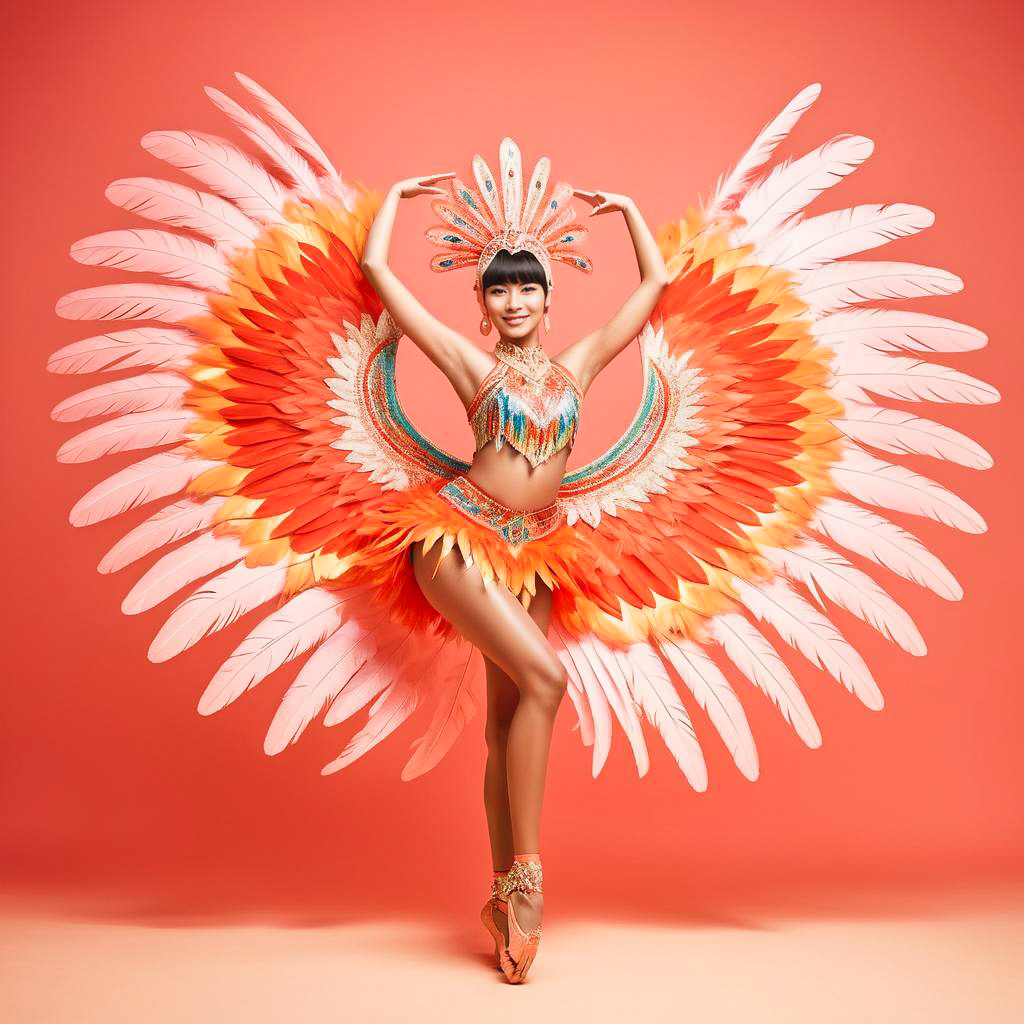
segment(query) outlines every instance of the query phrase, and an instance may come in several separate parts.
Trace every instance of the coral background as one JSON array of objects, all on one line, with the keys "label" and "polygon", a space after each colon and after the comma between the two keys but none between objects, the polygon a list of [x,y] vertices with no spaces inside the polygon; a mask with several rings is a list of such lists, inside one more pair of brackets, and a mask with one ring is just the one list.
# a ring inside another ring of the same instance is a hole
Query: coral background
[{"label": "coral background", "polygon": [[[475,151],[493,163],[501,136],[516,137],[529,164],[546,152],[559,179],[633,196],[653,229],[711,190],[771,117],[807,83],[821,81],[823,93],[776,156],[798,156],[841,132],[862,132],[877,143],[872,159],[812,206],[812,213],[863,202],[916,202],[936,212],[935,226],[868,255],[943,267],[964,278],[962,294],[897,303],[980,327],[992,339],[987,349],[939,359],[1002,390],[998,406],[914,406],[978,440],[996,465],[983,473],[918,457],[899,460],[959,493],[988,520],[987,534],[969,536],[927,519],[891,514],[944,560],[966,591],[957,605],[851,556],[912,614],[930,649],[915,659],[831,604],[830,617],[865,657],[888,702],[877,715],[780,641],[824,733],[822,749],[807,750],[763,695],[736,677],[761,754],[761,780],[745,782],[701,711],[693,709],[712,777],[706,794],[694,794],[651,731],[652,771],[640,781],[620,730],[604,773],[594,781],[566,699],[551,750],[542,844],[546,871],[560,908],[591,906],[599,890],[605,911],[656,916],[668,908],[704,906],[738,891],[795,892],[795,883],[977,879],[1020,874],[1024,839],[1020,802],[1020,437],[1022,351],[1016,307],[1019,188],[1021,83],[1013,64],[1022,18],[1016,4],[858,2],[706,5],[521,2],[501,8],[473,4],[177,3],[30,4],[7,10],[4,82],[6,275],[4,441],[6,685],[0,739],[0,863],[5,891],[94,905],[148,907],[170,914],[281,912],[303,920],[440,905],[478,906],[491,869],[482,805],[483,709],[438,768],[409,784],[398,779],[420,715],[351,767],[329,778],[318,775],[363,719],[327,731],[314,722],[298,744],[273,760],[262,753],[262,738],[293,664],[211,719],[196,714],[198,695],[254,619],[252,615],[165,664],[149,664],[145,653],[171,605],[129,619],[118,608],[143,565],[108,578],[95,572],[101,556],[156,504],[78,531],[67,523],[69,509],[90,487],[143,453],[106,457],[101,464],[57,465],[57,447],[88,424],[52,423],[50,408],[100,379],[48,375],[47,354],[99,328],[57,319],[53,304],[63,292],[128,276],[73,263],[67,248],[88,233],[143,224],[103,199],[110,180],[141,174],[188,180],[137,146],[146,130],[191,127],[242,140],[201,91],[207,83],[242,98],[233,70],[252,75],[298,115],[345,174],[385,189],[398,178],[468,168]],[[612,214],[591,220],[592,278],[556,267],[552,351],[608,318],[638,278],[624,222]],[[433,219],[426,199],[402,204],[392,249],[395,269],[433,312],[477,338],[470,272],[432,275],[422,232]],[[438,371],[406,341],[399,356],[400,391],[413,420],[436,441],[466,457],[470,440],[458,401]],[[641,389],[635,345],[591,388],[571,469],[600,454],[630,420]]]}]

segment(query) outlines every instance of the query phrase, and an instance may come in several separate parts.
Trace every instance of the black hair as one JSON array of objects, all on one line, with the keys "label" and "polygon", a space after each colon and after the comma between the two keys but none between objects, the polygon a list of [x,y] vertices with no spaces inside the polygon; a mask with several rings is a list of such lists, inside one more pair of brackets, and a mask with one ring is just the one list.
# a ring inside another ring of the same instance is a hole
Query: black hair
[{"label": "black hair", "polygon": [[530,252],[522,250],[513,253],[504,248],[499,250],[483,274],[481,282],[482,294],[489,287],[512,282],[520,284],[532,283],[542,286],[546,296],[548,291],[546,274],[540,261]]}]

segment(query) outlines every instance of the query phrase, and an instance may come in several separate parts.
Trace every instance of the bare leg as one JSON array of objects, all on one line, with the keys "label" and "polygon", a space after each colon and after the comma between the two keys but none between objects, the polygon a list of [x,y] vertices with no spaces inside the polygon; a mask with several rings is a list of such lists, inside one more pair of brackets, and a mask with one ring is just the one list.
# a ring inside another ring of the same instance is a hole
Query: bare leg
[{"label": "bare leg", "polygon": [[[507,766],[509,732],[519,701],[519,691],[513,679],[485,655],[488,709],[485,733],[488,753],[484,781],[484,799],[491,845],[493,868],[506,871],[511,865],[515,851],[510,809]],[[537,592],[530,602],[528,612],[546,636],[549,625],[552,594],[550,589],[538,581]],[[494,921],[507,942],[508,926],[506,913],[495,905],[493,912]],[[516,894],[516,910],[520,907],[520,894]]]},{"label": "bare leg", "polygon": [[[412,558],[414,573],[427,600],[481,653],[506,673],[519,689],[519,700],[508,729],[507,758],[508,797],[515,852],[539,852],[539,828],[548,755],[555,717],[566,688],[567,672],[547,640],[545,632],[508,589],[499,585],[485,586],[476,566],[466,566],[455,549],[438,565],[439,544],[424,555],[421,545],[415,546]],[[515,909],[526,929],[539,925],[542,896],[512,893]]]}]

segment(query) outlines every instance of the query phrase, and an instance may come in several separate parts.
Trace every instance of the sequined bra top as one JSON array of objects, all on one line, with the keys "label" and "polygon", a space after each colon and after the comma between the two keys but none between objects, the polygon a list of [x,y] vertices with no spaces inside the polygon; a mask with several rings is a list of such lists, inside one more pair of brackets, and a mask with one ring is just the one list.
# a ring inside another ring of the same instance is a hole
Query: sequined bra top
[{"label": "sequined bra top", "polygon": [[498,450],[506,442],[526,457],[535,468],[567,445],[571,448],[576,436],[582,392],[570,371],[560,364],[551,362],[539,349],[540,359],[524,360],[514,345],[499,342],[493,353],[498,361],[484,379],[466,413],[479,450],[493,439]]}]

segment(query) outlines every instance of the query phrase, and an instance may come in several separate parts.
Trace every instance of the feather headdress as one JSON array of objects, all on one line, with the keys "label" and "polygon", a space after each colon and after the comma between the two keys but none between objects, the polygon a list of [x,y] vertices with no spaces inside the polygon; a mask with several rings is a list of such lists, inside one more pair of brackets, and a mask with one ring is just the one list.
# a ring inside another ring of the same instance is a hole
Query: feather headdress
[{"label": "feather headdress", "polygon": [[439,273],[475,264],[477,271],[475,287],[479,288],[484,272],[500,249],[512,252],[525,250],[535,255],[544,268],[550,290],[553,286],[550,261],[556,260],[590,273],[593,264],[574,246],[588,236],[587,228],[575,221],[576,211],[569,201],[574,191],[568,182],[558,182],[550,194],[545,195],[550,172],[550,159],[544,155],[537,161],[525,193],[520,149],[510,137],[504,137],[500,147],[500,177],[496,180],[487,164],[479,154],[473,156],[472,167],[479,191],[470,188],[457,178],[449,182],[450,198],[433,200],[432,208],[447,225],[435,225],[425,232],[426,239],[445,250],[431,258],[430,267]]}]

